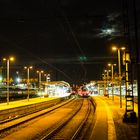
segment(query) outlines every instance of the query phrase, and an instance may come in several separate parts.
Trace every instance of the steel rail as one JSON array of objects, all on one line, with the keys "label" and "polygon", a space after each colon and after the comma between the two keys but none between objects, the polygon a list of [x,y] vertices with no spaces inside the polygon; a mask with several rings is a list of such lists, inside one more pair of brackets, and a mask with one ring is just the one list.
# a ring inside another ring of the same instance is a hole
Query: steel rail
[{"label": "steel rail", "polygon": [[[50,112],[55,110],[63,106],[67,105],[67,104],[72,102],[74,99],[74,98],[71,99],[59,105],[56,105],[48,109],[45,109],[41,111],[33,113],[34,114],[29,114],[26,116],[20,118],[24,118],[24,119],[20,121],[16,121],[16,120],[18,120],[17,118],[15,121],[17,122],[13,123],[14,119],[13,121],[10,122],[13,122],[9,125],[7,125],[7,122],[2,124],[5,126],[3,128],[1,124],[0,133],[2,133],[8,130],[9,129],[10,129],[22,124],[32,120],[33,119],[34,119],[43,115]],[[26,117],[29,116],[28,118]]]},{"label": "steel rail", "polygon": [[88,109],[86,115],[84,119],[79,126],[77,130],[72,137],[71,140],[76,140],[83,127],[86,123],[88,119],[89,115],[91,111],[91,105],[89,99],[88,101]]},{"label": "steel rail", "polygon": [[[30,114],[32,114],[36,112],[38,112],[45,109],[53,106],[58,104],[62,102],[62,101],[58,99],[54,99],[54,100],[43,101],[43,102],[32,104],[31,105],[19,106],[14,108],[2,110],[3,111],[5,112],[2,114],[0,114],[1,116],[9,114],[9,112],[13,114],[16,114],[16,116],[12,116],[11,118],[11,116],[7,119],[5,119],[1,121],[0,120],[0,124],[5,124],[3,123],[9,122],[16,119],[26,116]],[[20,114],[19,112],[21,111],[23,112],[24,110],[24,114]],[[31,110],[31,106],[33,109],[34,110]],[[39,106],[38,108],[36,107]],[[16,113],[18,112],[19,114]],[[26,111],[27,110],[29,111]]]},{"label": "steel rail", "polygon": [[[54,139],[51,137],[56,137],[54,136],[58,134],[57,133],[71,121],[81,109],[83,104],[82,104],[80,108],[75,112],[69,116],[69,120],[67,117],[67,120],[62,122],[61,123],[61,124],[56,127],[55,126],[55,130],[54,128],[50,133],[46,134],[43,138],[40,139],[43,140],[52,139],[50,138]],[[75,140],[78,136],[82,129],[85,123],[86,123],[91,112],[91,104],[92,104],[90,100],[88,100],[88,108],[86,113],[84,114],[86,114],[85,117],[81,122],[75,133],[73,134],[70,140]]]},{"label": "steel rail", "polygon": [[62,128],[73,118],[76,114],[80,111],[83,104],[83,101],[81,105],[80,103],[80,106],[78,108],[74,108],[76,109],[72,112],[74,113],[72,113],[66,118],[56,127],[50,132],[40,139],[41,140],[46,140],[50,138],[54,135]]}]

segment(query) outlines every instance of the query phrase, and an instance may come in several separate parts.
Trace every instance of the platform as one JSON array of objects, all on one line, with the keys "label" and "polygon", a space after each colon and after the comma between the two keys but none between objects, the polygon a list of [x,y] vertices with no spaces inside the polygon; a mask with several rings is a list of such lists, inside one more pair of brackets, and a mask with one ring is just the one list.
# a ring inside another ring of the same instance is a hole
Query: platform
[{"label": "platform", "polygon": [[[113,101],[111,97],[98,96],[94,96],[93,98],[95,101],[97,105],[95,114],[95,118],[96,118],[94,127],[92,135],[90,140],[128,140],[138,140],[138,124],[136,123],[125,123],[123,122],[123,118],[125,111],[125,100],[126,99],[122,98],[122,108],[120,108],[120,100],[119,96],[115,96]],[[135,109],[137,116],[138,114],[137,108],[138,108],[137,104],[135,104],[135,105]]]},{"label": "platform", "polygon": [[0,110],[8,109],[18,107],[32,104],[46,101],[56,99],[56,97],[51,97],[43,98],[37,97],[39,98],[30,98],[28,102],[28,99],[21,100],[15,101],[10,101],[9,104],[5,103],[0,103]]}]

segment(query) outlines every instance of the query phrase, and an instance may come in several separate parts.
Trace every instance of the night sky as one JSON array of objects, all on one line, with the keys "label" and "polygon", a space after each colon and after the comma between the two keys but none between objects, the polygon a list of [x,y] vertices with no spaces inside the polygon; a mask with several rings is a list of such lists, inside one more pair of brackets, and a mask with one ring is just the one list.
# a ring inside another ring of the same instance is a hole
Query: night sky
[{"label": "night sky", "polygon": [[[67,81],[71,83],[79,83],[88,82],[92,80],[100,79],[104,68],[107,64],[109,62],[113,61],[117,62],[117,54],[111,52],[111,44],[124,44],[124,24],[123,13],[122,15],[124,9],[122,0],[100,0],[96,1],[90,0],[83,1],[79,0],[42,0],[38,1],[34,0],[0,0],[0,48],[1,57],[12,55],[16,56],[16,61],[13,66],[14,67],[21,69],[26,65],[33,65],[34,69],[42,69],[47,72],[51,73],[52,80],[62,80]],[[134,31],[134,23],[132,3],[128,0],[129,19],[130,25],[130,32],[133,41]],[[139,0],[136,0],[136,6],[137,18],[140,14],[140,4]],[[140,24],[139,19],[137,22],[138,28]],[[139,32],[139,27],[138,29],[138,34]]]}]

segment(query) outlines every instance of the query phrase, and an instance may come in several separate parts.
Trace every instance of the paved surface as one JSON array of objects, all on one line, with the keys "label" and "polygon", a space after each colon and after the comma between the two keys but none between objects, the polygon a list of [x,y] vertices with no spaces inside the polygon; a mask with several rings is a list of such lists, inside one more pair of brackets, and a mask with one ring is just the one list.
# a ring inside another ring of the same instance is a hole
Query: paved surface
[{"label": "paved surface", "polygon": [[[112,97],[96,96],[93,97],[97,105],[96,112],[95,114],[96,118],[93,133],[91,139],[92,140],[138,140],[138,127],[137,123],[125,123],[123,122],[123,118],[125,111],[125,101],[126,100],[122,99],[122,108],[120,108],[120,98],[116,96],[115,97],[113,102]],[[135,111],[137,114],[137,104],[135,104]]]}]

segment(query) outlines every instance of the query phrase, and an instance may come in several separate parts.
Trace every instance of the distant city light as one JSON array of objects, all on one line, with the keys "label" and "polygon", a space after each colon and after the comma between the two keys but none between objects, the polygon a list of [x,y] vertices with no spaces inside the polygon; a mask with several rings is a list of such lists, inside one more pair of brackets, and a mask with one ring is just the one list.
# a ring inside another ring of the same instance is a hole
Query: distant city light
[{"label": "distant city light", "polygon": [[19,83],[21,80],[22,79],[18,78],[15,80]]},{"label": "distant city light", "polygon": [[0,75],[0,82],[2,82],[2,78],[3,79]]}]

